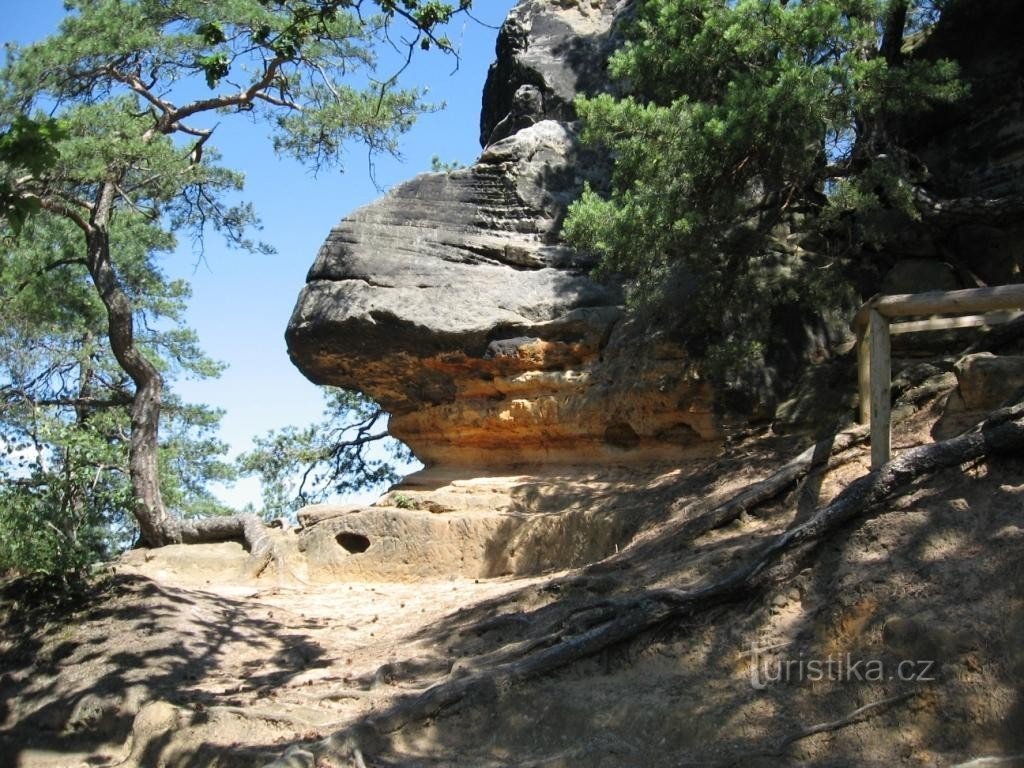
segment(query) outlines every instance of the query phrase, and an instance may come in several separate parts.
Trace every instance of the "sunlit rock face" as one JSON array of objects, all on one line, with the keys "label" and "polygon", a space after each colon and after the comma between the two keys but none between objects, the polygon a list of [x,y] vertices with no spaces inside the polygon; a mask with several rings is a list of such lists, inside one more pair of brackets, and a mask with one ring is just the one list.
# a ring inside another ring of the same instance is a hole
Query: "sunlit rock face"
[{"label": "sunlit rock face", "polygon": [[587,180],[600,185],[608,173],[603,161],[579,149],[572,119],[572,97],[602,88],[609,39],[628,2],[564,2],[525,0],[510,14],[498,42],[498,58],[489,73],[481,122],[482,155],[473,166],[451,172],[420,175],[343,220],[330,234],[310,271],[286,332],[293,362],[314,382],[359,390],[378,400],[393,416],[390,429],[427,464],[502,465],[515,463],[672,460],[709,449],[720,439],[709,391],[678,345],[625,317],[621,285],[593,280],[589,258],[559,243],[558,234],[565,211]]}]

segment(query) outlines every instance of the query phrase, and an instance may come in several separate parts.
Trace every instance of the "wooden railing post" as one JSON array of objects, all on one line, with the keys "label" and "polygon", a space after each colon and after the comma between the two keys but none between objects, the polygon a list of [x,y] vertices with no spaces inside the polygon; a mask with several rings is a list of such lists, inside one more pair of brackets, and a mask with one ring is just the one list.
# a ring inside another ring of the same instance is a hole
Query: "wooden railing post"
[{"label": "wooden railing post", "polygon": [[873,308],[869,314],[868,331],[870,382],[871,470],[877,470],[889,461],[891,452],[891,346],[888,319]]},{"label": "wooden railing post", "polygon": [[871,416],[871,394],[870,337],[867,325],[857,327],[857,359],[859,424],[870,424]]},{"label": "wooden railing post", "polygon": [[[891,452],[891,351],[890,336],[896,334],[981,326],[1015,321],[1024,315],[1024,284],[1006,285],[944,292],[937,291],[915,294],[891,295],[876,295],[862,305],[854,318],[853,326],[857,334],[859,408],[859,421],[871,425],[871,469],[876,470],[889,461]],[[929,316],[934,314],[959,315],[953,318],[936,318],[890,323],[893,318]],[[972,312],[985,314],[966,315]]]}]

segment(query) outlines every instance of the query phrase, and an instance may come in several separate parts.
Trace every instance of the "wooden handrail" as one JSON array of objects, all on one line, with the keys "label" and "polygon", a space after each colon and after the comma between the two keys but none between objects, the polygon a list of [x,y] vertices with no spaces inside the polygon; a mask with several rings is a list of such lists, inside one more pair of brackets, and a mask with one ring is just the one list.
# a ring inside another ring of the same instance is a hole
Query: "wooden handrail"
[{"label": "wooden handrail", "polygon": [[[860,422],[870,424],[871,467],[874,471],[889,461],[891,454],[891,334],[999,324],[1021,317],[1024,307],[1024,284],[1002,286],[952,291],[934,291],[916,294],[877,295],[865,303],[856,313],[852,326],[857,333],[859,409]],[[972,312],[985,314],[943,319],[932,319],[890,324],[890,318],[930,315],[964,315]]]},{"label": "wooden handrail", "polygon": [[867,327],[869,311],[875,310],[886,318],[939,314],[964,314],[974,312],[985,313],[1000,310],[1024,309],[1024,284],[1009,285],[952,291],[933,291],[913,294],[877,295],[865,303],[856,314],[853,324],[855,331]]}]

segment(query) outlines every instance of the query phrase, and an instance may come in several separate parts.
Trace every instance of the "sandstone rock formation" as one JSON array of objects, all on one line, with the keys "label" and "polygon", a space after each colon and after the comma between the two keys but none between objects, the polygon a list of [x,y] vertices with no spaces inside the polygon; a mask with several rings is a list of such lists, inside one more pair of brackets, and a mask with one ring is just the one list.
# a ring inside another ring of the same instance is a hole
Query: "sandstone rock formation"
[{"label": "sandstone rock formation", "polygon": [[[524,475],[462,477],[463,468],[416,473],[371,506],[324,504],[307,507],[297,514],[301,527],[295,540],[308,579],[318,581],[382,579],[393,581],[459,577],[478,578],[533,575],[593,563],[625,547],[650,517],[667,508],[681,473],[640,467],[614,468],[602,467],[588,472],[579,468],[557,467]],[[694,471],[710,460],[689,464]]]},{"label": "sandstone rock formation", "polygon": [[[778,342],[769,352],[762,379],[714,393],[663,323],[650,326],[624,315],[621,285],[594,281],[587,257],[559,244],[558,232],[566,210],[585,182],[606,183],[607,163],[578,147],[572,97],[610,87],[603,66],[630,0],[521,0],[502,28],[484,95],[480,127],[484,151],[474,166],[449,173],[421,175],[339,223],[323,246],[297,304],[286,335],[293,361],[312,381],[364,391],[394,415],[390,427],[426,464],[507,466],[515,463],[677,461],[684,456],[715,449],[723,434],[722,412],[768,417],[810,360],[823,360],[841,340],[821,317],[773,317]],[[1004,38],[1020,25],[1021,6],[1009,0],[980,0],[954,6],[952,19],[931,31],[914,56],[956,58],[971,89],[969,98],[905,129],[907,145],[925,161],[930,191],[944,198],[1020,196],[1021,125],[1020,47]],[[866,253],[855,281],[862,295],[930,287],[947,289],[1021,280],[1024,234],[1019,219],[995,222],[972,218],[914,223],[884,211],[876,224],[893,235],[884,253]]]},{"label": "sandstone rock formation", "polygon": [[964,405],[967,409],[979,411],[993,410],[1018,397],[1024,388],[1024,356],[998,356],[986,352],[966,356],[957,361],[954,369],[958,381],[959,393]]},{"label": "sandstone rock formation", "polygon": [[1024,26],[1024,5],[1014,0],[976,0],[949,4],[940,22],[926,37],[914,56],[956,61],[968,93],[956,103],[933,110],[927,117],[903,128],[907,145],[920,159],[926,171],[928,186],[938,197],[997,200],[1018,197],[1018,204],[1008,207],[994,206],[990,212],[972,208],[946,222],[929,219],[919,226],[906,228],[906,239],[888,244],[892,256],[917,261],[924,257],[935,264],[933,277],[913,289],[946,288],[950,266],[956,269],[957,288],[1004,284],[1024,280],[1024,221],[1019,200],[1024,192],[1024,50],[1019,43],[1019,32]]},{"label": "sandstone rock formation", "polygon": [[613,24],[632,4],[626,0],[522,0],[510,13],[500,32],[496,47],[496,59],[490,68],[484,90],[480,126],[480,144],[485,146],[512,135],[520,129],[543,119],[571,121],[575,118],[572,102],[577,94],[603,90],[608,86],[604,65],[614,44]]},{"label": "sandstone rock formation", "polygon": [[496,465],[537,462],[612,461],[679,457],[712,446],[719,436],[709,391],[677,345],[624,318],[621,286],[592,280],[588,258],[558,243],[558,231],[567,207],[587,179],[599,184],[608,172],[599,158],[585,155],[577,145],[571,102],[576,93],[603,87],[603,64],[616,20],[628,2],[548,2],[525,0],[513,10],[502,31],[484,95],[481,132],[485,149],[477,162],[466,170],[420,175],[342,221],[330,235],[313,265],[288,327],[287,340],[293,362],[314,382],[365,391],[392,414],[391,430],[427,464]]}]

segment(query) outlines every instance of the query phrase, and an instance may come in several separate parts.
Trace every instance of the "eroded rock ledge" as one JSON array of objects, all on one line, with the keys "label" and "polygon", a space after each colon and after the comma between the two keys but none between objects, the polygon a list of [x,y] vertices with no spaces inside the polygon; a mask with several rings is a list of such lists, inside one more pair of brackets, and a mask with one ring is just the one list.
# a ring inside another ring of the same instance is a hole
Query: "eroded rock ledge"
[{"label": "eroded rock ledge", "polygon": [[572,96],[603,87],[603,66],[614,24],[628,2],[544,2],[525,0],[508,16],[484,94],[481,138],[487,145],[476,164],[463,170],[420,175],[343,220],[329,236],[313,265],[288,327],[287,340],[293,361],[311,381],[364,391],[392,414],[391,431],[428,464],[492,466],[523,463],[668,460],[711,449],[719,438],[710,392],[678,345],[624,317],[621,285],[592,280],[588,258],[558,243],[558,232],[567,207],[587,180],[601,184],[608,171],[603,160],[580,150],[572,120]]}]

